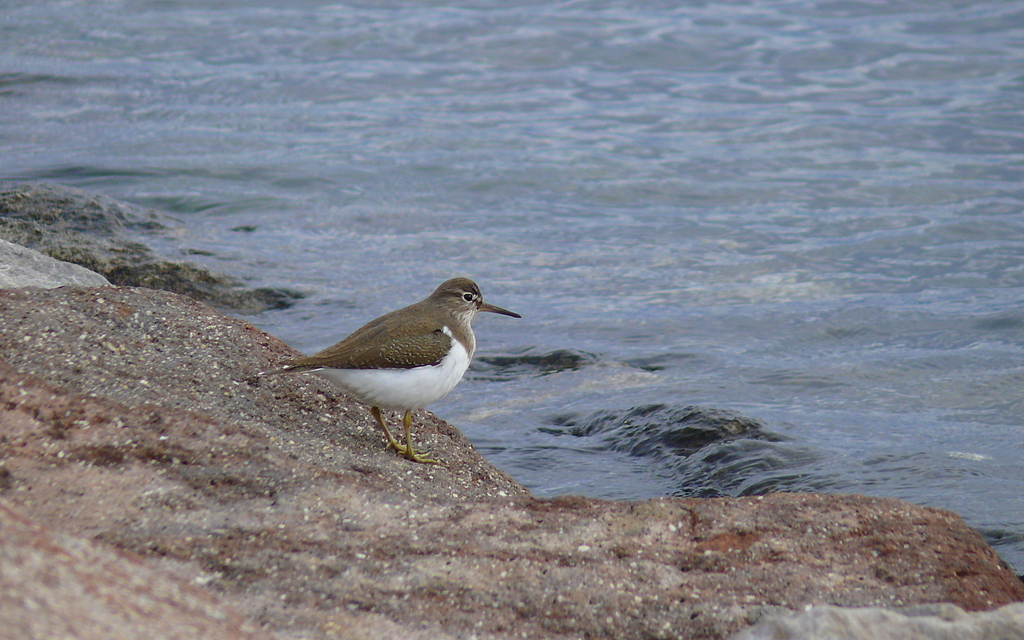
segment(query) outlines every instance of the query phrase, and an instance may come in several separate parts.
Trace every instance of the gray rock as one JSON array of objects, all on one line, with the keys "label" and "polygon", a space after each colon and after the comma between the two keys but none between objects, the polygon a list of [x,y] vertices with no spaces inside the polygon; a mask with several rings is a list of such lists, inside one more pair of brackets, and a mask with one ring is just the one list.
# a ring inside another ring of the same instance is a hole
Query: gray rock
[{"label": "gray rock", "polygon": [[40,183],[19,183],[0,186],[0,238],[38,251],[55,259],[80,265],[102,275],[114,285],[134,286],[171,291],[223,308],[244,313],[254,313],[270,308],[287,308],[301,294],[281,288],[245,288],[230,277],[214,273],[196,265],[162,258],[132,237],[161,232],[167,234],[180,225],[172,218],[103,196],[64,186]]},{"label": "gray rock", "polygon": [[1009,604],[991,611],[968,613],[953,604],[939,603],[896,609],[874,607],[860,608],[844,608],[826,605],[810,607],[805,611],[766,618],[754,626],[732,636],[732,640],[1024,640],[1024,603]]},{"label": "gray rock", "polygon": [[38,287],[45,288],[52,288],[69,285],[88,286],[102,286],[111,284],[102,275],[78,265],[54,259],[39,252],[4,240],[0,240],[0,288]]}]

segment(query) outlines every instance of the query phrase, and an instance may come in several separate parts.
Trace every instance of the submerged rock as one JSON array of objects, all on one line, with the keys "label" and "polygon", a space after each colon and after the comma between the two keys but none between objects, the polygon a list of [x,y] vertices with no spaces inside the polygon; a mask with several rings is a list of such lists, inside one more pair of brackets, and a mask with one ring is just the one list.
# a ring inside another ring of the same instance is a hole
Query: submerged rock
[{"label": "submerged rock", "polygon": [[[538,499],[483,459],[456,429],[426,412],[416,412],[414,438],[443,464],[414,464],[387,450],[367,410],[313,375],[260,379],[255,373],[296,353],[250,324],[223,316],[203,304],[166,292],[120,287],[0,290],[0,495],[44,534],[127,555],[148,571],[203,587],[222,604],[199,610],[176,606],[179,596],[171,591],[163,602],[189,616],[239,615],[280,638],[413,639],[721,639],[783,609],[799,610],[808,605],[898,606],[947,601],[969,611],[985,611],[1024,599],[1024,586],[982,539],[955,514],[895,500],[847,495],[784,494],[711,500],[671,498],[626,502],[573,497]],[[40,597],[60,603],[65,584],[41,578],[26,599],[16,587],[0,589],[0,618],[30,620]],[[107,603],[129,602],[149,578],[106,581]],[[46,577],[77,568],[59,553],[34,555]],[[55,624],[72,623],[76,610],[50,607]],[[102,638],[103,626],[75,635]],[[81,625],[111,625],[85,617]]]},{"label": "submerged rock", "polygon": [[38,251],[55,259],[79,265],[100,274],[115,285],[144,287],[175,292],[220,307],[244,313],[254,313],[271,308],[288,308],[300,294],[285,289],[265,288],[252,289],[243,287],[233,279],[192,264],[164,259],[153,253],[148,246],[128,237],[130,231],[134,235],[166,231],[178,225],[171,218],[102,196],[65,186],[36,183],[5,185],[0,190],[0,238]]},{"label": "submerged rock", "polygon": [[566,415],[552,418],[553,427],[543,429],[549,434],[594,439],[600,447],[651,460],[659,466],[659,475],[665,479],[665,493],[678,496],[703,497],[758,495],[775,490],[809,490],[817,488],[806,484],[818,477],[800,473],[800,468],[818,462],[820,456],[812,447],[791,441],[771,431],[762,422],[728,411],[711,407],[652,404],[621,410],[602,410],[586,416]]},{"label": "submerged rock", "polygon": [[579,437],[599,437],[607,443],[610,449],[638,456],[687,456],[712,443],[748,438],[771,441],[782,440],[781,436],[771,433],[758,421],[718,409],[695,406],[673,407],[661,403],[631,408],[625,411],[603,410],[582,419],[574,416],[564,416],[553,419],[554,424],[564,428],[568,434]]},{"label": "submerged rock", "polygon": [[596,363],[599,358],[594,354],[567,349],[561,349],[542,353],[529,353],[507,356],[481,356],[475,359],[472,368],[479,378],[498,380],[507,380],[523,374],[532,375],[546,375],[564,371],[571,371]]}]

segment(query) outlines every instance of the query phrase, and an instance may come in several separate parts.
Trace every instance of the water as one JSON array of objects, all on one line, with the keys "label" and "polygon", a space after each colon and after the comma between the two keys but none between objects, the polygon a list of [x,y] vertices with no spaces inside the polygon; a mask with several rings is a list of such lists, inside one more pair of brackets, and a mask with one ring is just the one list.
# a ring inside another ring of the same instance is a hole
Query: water
[{"label": "water", "polygon": [[[695,2],[425,3],[207,2],[5,2],[0,7],[0,178],[60,181],[172,213],[185,229],[165,246],[260,286],[300,288],[308,296],[293,308],[248,318],[303,351],[319,350],[383,311],[419,299],[452,274],[475,277],[490,301],[524,314],[523,321],[488,315],[477,320],[480,360],[453,394],[431,408],[463,430],[486,456],[542,496],[570,492],[614,498],[755,493],[778,489],[868,493],[955,510],[987,537],[1020,574],[1024,566],[1024,2]],[[564,425],[652,404],[708,407],[758,421],[773,438],[730,440],[690,454],[630,455],[599,434],[573,435]]]}]

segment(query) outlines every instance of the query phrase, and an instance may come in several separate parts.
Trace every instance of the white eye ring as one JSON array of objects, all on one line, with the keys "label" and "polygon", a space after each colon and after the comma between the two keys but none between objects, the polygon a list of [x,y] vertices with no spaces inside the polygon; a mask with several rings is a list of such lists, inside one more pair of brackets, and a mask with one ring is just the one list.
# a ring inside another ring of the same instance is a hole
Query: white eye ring
[{"label": "white eye ring", "polygon": [[462,298],[467,302],[471,302],[473,301],[475,296],[471,293],[467,292],[462,294]]}]

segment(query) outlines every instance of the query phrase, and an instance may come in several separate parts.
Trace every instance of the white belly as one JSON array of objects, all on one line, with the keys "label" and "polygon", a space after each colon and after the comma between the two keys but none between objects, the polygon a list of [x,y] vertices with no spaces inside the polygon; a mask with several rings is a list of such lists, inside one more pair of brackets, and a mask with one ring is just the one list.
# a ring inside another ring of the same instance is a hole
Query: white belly
[{"label": "white belly", "polygon": [[370,405],[388,409],[403,410],[423,408],[448,394],[462,378],[470,363],[470,356],[458,341],[453,340],[451,350],[438,365],[404,369],[321,369],[313,371]]}]

